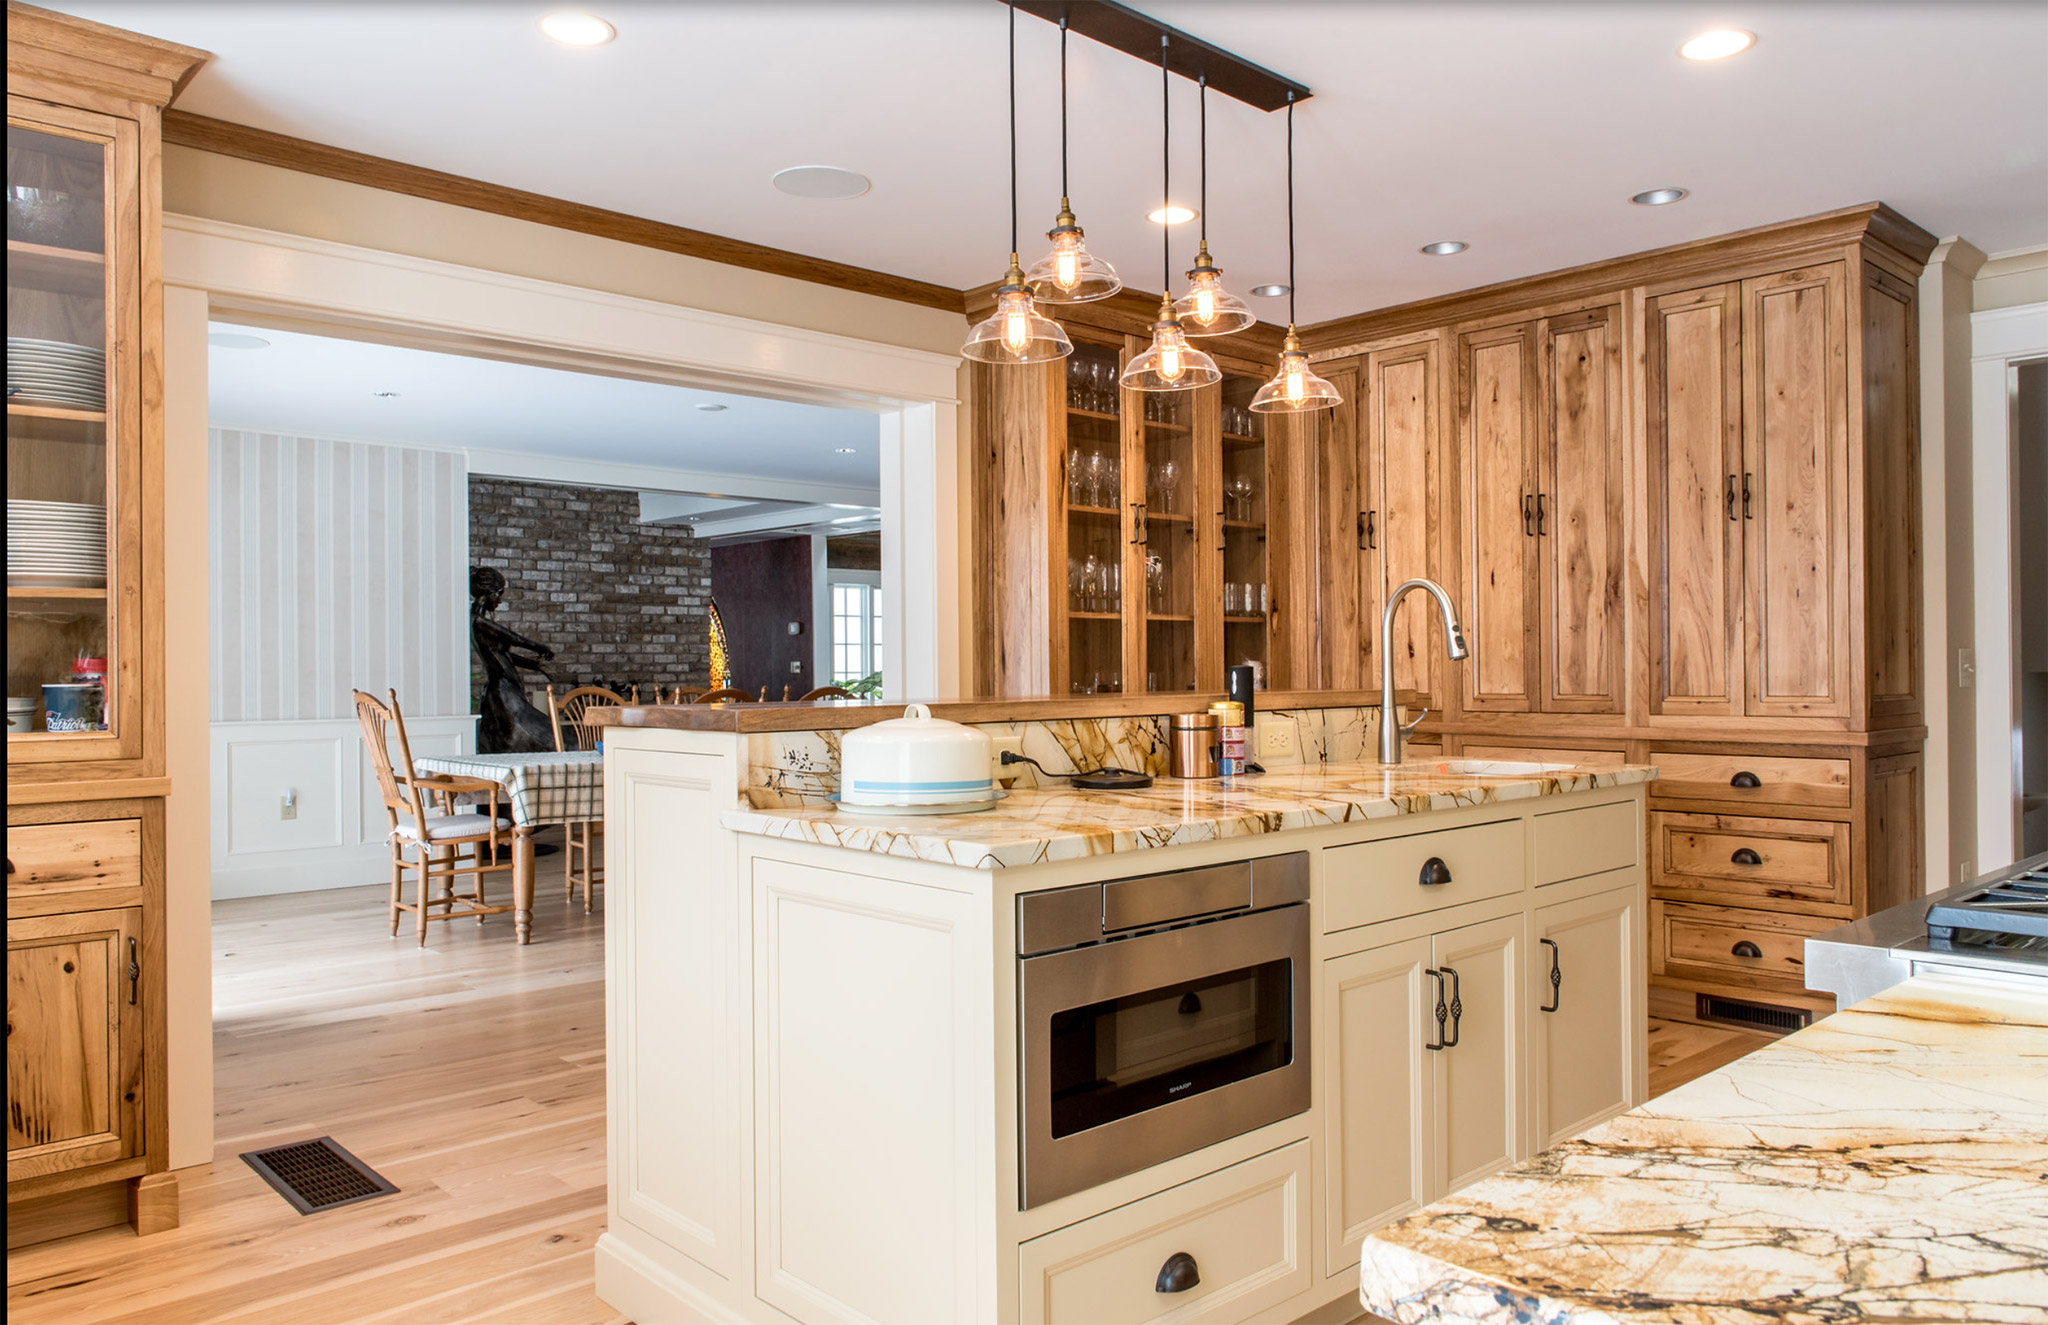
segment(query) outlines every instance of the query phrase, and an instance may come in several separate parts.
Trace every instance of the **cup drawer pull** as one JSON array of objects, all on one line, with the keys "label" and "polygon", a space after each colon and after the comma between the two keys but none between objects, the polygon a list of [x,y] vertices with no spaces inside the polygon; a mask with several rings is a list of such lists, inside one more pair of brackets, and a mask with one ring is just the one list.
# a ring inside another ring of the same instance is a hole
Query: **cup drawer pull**
[{"label": "cup drawer pull", "polygon": [[1736,943],[1731,950],[1732,955],[1740,958],[1753,959],[1760,959],[1763,955],[1759,947],[1751,941],[1744,940]]},{"label": "cup drawer pull", "polygon": [[1198,1265],[1194,1258],[1186,1252],[1176,1252],[1161,1266],[1154,1290],[1159,1293],[1180,1293],[1199,1285],[1200,1277]]},{"label": "cup drawer pull", "polygon": [[1746,770],[1735,773],[1730,781],[1730,785],[1736,788],[1753,789],[1763,786],[1761,779],[1754,773]]},{"label": "cup drawer pull", "polygon": [[1453,880],[1452,874],[1445,862],[1439,857],[1431,857],[1422,864],[1419,876],[1419,883],[1423,886],[1438,886],[1450,884]]},{"label": "cup drawer pull", "polygon": [[1748,866],[1762,865],[1762,858],[1755,850],[1745,847],[1735,850],[1731,856],[1731,863]]}]

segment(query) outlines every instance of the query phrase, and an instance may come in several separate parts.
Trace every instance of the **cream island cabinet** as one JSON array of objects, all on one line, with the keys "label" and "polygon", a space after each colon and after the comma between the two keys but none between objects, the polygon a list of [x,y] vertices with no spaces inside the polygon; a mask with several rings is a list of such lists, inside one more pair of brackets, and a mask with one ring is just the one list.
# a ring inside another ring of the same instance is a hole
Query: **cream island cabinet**
[{"label": "cream island cabinet", "polygon": [[1348,1320],[1356,1311],[1360,1243],[1369,1232],[1645,1098],[1645,767],[1479,777],[1445,765],[1315,765],[1279,770],[1238,787],[1167,783],[1125,794],[1022,787],[985,815],[872,819],[820,807],[751,805],[747,734],[610,727],[605,738],[610,1216],[596,1253],[599,1296],[637,1322],[945,1323]]}]

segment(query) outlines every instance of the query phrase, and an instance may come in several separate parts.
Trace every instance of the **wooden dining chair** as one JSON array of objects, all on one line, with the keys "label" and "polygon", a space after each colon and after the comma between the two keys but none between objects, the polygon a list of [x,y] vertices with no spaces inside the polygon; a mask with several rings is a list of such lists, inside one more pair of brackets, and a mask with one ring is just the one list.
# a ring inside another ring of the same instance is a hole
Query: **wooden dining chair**
[{"label": "wooden dining chair", "polygon": [[826,699],[855,699],[860,698],[846,688],[836,685],[828,685],[815,688],[800,696],[800,702],[808,702]]},{"label": "wooden dining chair", "polygon": [[[547,695],[557,751],[597,749],[603,729],[586,721],[586,713],[591,707],[624,705],[623,697],[602,686],[579,686],[558,697],[550,686]],[[593,912],[595,887],[603,881],[602,821],[577,820],[565,824],[564,863],[565,898],[573,902],[579,883],[582,888],[586,914]]]},{"label": "wooden dining chair", "polygon": [[696,697],[693,702],[699,704],[725,702],[755,702],[755,696],[747,691],[729,687],[712,690]]},{"label": "wooden dining chair", "polygon": [[[420,775],[415,771],[395,690],[388,692],[388,703],[359,690],[353,692],[357,717],[376,772],[387,819],[391,858],[390,909],[391,933],[396,936],[402,911],[414,913],[418,944],[424,946],[429,921],[475,915],[477,920],[513,909],[511,904],[489,905],[485,895],[485,875],[512,867],[498,862],[500,784],[492,780],[449,775]],[[457,812],[454,798],[468,793],[487,796],[487,809]],[[417,871],[418,879],[412,903],[404,901],[404,875],[409,869]],[[467,875],[472,891],[458,892],[455,880]],[[394,762],[391,738],[396,737],[397,756]]]},{"label": "wooden dining chair", "polygon": [[671,697],[666,702],[675,705],[683,705],[694,701],[706,693],[705,688],[695,688],[678,685],[671,693]]}]

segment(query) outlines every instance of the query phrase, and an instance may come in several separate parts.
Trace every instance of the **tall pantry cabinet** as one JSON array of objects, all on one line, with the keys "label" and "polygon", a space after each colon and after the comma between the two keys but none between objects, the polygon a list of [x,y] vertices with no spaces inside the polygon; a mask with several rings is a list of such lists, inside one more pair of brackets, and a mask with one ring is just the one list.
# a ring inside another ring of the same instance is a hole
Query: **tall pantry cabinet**
[{"label": "tall pantry cabinet", "polygon": [[8,6],[8,664],[10,704],[7,759],[8,1221],[10,1247],[125,1221],[144,1234],[177,1225],[177,1183],[167,1169],[164,907],[164,749],[159,114],[204,53],[13,3]]},{"label": "tall pantry cabinet", "polygon": [[[1658,764],[1650,805],[1652,1009],[1660,1015],[1782,1030],[1833,1004],[1801,981],[1803,937],[1922,892],[1920,547],[1914,283],[1933,238],[1875,204],[1326,324],[1306,336],[1322,370],[1346,395],[1312,430],[1315,685],[1374,684],[1379,610],[1399,579],[1427,573],[1454,594],[1473,656],[1450,664],[1433,611],[1411,604],[1396,623],[1396,674],[1410,667],[1449,754]],[[1418,509],[1428,527],[1395,552],[1389,520]]]}]

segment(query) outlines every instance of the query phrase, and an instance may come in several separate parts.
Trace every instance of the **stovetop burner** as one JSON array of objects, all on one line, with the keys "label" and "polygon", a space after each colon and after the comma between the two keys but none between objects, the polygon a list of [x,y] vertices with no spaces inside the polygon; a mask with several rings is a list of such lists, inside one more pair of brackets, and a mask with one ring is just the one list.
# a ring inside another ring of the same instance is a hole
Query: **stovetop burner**
[{"label": "stovetop burner", "polygon": [[1972,935],[1958,936],[1957,930],[2048,939],[2048,869],[2037,859],[2017,864],[2010,873],[1992,880],[1984,887],[1930,907],[1926,915],[1930,943],[1968,943]]}]

